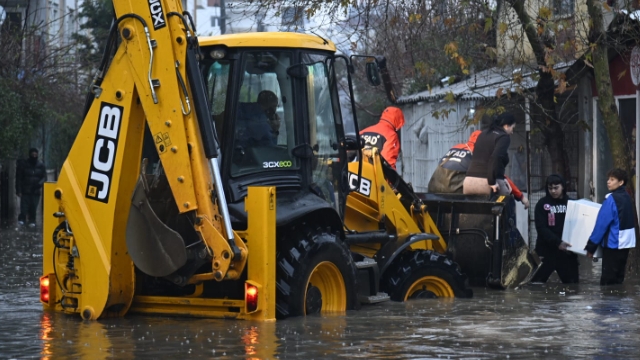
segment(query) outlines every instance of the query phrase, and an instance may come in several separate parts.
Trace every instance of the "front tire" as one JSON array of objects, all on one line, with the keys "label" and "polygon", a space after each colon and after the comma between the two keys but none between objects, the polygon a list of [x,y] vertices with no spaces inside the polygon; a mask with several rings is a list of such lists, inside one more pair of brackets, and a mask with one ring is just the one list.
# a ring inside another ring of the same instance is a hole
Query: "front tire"
[{"label": "front tire", "polygon": [[319,313],[338,313],[357,308],[356,268],[347,246],[334,234],[324,229],[311,230],[307,229],[302,231],[292,229],[288,233],[293,235],[289,239],[283,238],[277,254],[277,267],[276,271],[277,283],[276,302],[277,318],[282,318]]},{"label": "front tire", "polygon": [[404,301],[423,298],[438,298],[449,297],[470,298],[474,294],[468,286],[468,280],[466,275],[462,274],[458,265],[443,255],[431,250],[417,250],[415,251],[407,251],[399,256],[385,273],[381,286],[390,296],[393,301]]}]

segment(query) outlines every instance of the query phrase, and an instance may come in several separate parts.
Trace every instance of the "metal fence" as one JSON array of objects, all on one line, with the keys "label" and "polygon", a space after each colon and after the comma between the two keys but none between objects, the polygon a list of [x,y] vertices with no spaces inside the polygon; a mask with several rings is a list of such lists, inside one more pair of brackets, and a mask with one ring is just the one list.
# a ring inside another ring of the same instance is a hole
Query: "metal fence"
[{"label": "metal fence", "polygon": [[[528,159],[529,167],[530,194],[529,194],[530,207],[528,211],[529,217],[529,244],[533,250],[537,238],[537,234],[534,217],[535,207],[538,201],[546,195],[545,186],[546,177],[553,173],[552,166],[551,157],[544,144],[544,137],[539,133],[530,134],[529,147],[529,154]],[[579,129],[575,126],[570,126],[565,129],[564,137],[565,143],[565,151],[567,155],[570,168],[571,179],[565,179],[568,183],[568,195],[572,198],[577,198],[577,192],[579,175],[578,171],[579,167]]]}]

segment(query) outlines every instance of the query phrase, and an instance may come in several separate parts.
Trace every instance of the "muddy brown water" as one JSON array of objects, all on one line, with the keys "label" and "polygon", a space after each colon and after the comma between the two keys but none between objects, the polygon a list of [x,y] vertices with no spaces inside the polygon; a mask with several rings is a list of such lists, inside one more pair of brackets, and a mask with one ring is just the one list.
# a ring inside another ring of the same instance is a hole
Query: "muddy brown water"
[{"label": "muddy brown water", "polygon": [[77,358],[82,359],[194,358],[259,359],[335,359],[339,358],[388,359],[464,359],[579,358],[640,358],[640,280],[630,279],[622,286],[602,288],[598,285],[600,268],[581,258],[581,285],[563,286],[555,276],[545,285],[530,285],[514,290],[503,291],[475,288],[474,299],[451,299],[419,300],[406,303],[389,302],[334,316],[312,316],[265,323],[244,321],[141,316],[86,322],[75,316],[44,312],[38,301],[38,279],[41,274],[41,233],[11,229],[0,231],[0,359],[40,358],[47,359]]}]

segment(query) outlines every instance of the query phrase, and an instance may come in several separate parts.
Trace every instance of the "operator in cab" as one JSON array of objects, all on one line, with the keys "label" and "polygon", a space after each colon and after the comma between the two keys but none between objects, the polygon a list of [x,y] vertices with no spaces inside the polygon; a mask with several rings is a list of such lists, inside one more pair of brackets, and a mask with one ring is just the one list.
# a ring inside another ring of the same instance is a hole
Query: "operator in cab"
[{"label": "operator in cab", "polygon": [[275,146],[277,143],[277,138],[279,126],[279,119],[277,116],[276,111],[278,104],[278,97],[274,92],[267,90],[263,90],[258,95],[256,103],[241,103],[238,110],[238,121],[236,131],[236,144],[243,147],[254,146]]},{"label": "operator in cab", "polygon": [[405,120],[402,110],[396,107],[389,106],[382,113],[379,122],[372,126],[366,128],[360,131],[360,136],[364,139],[365,147],[373,147],[377,148],[382,158],[395,170],[397,159],[401,150],[399,139],[397,132],[404,126]]}]

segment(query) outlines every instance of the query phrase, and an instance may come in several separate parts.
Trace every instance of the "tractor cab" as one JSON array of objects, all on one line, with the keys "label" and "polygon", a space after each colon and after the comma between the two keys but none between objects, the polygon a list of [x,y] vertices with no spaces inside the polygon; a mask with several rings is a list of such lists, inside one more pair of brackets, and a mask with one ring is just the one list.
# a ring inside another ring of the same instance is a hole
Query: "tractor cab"
[{"label": "tractor cab", "polygon": [[[213,118],[223,154],[222,174],[228,196],[230,214],[234,223],[245,223],[244,201],[249,186],[276,186],[278,195],[278,224],[288,221],[314,208],[334,213],[336,222],[343,218],[348,176],[345,141],[336,76],[336,61],[348,61],[346,57],[336,56],[333,44],[316,36],[297,34],[286,34],[264,38],[259,33],[255,35],[255,43],[245,41],[253,36],[243,35],[244,43],[235,43],[233,35],[200,40],[203,59],[201,63]],[[373,78],[377,76],[376,69],[367,69]]]}]

